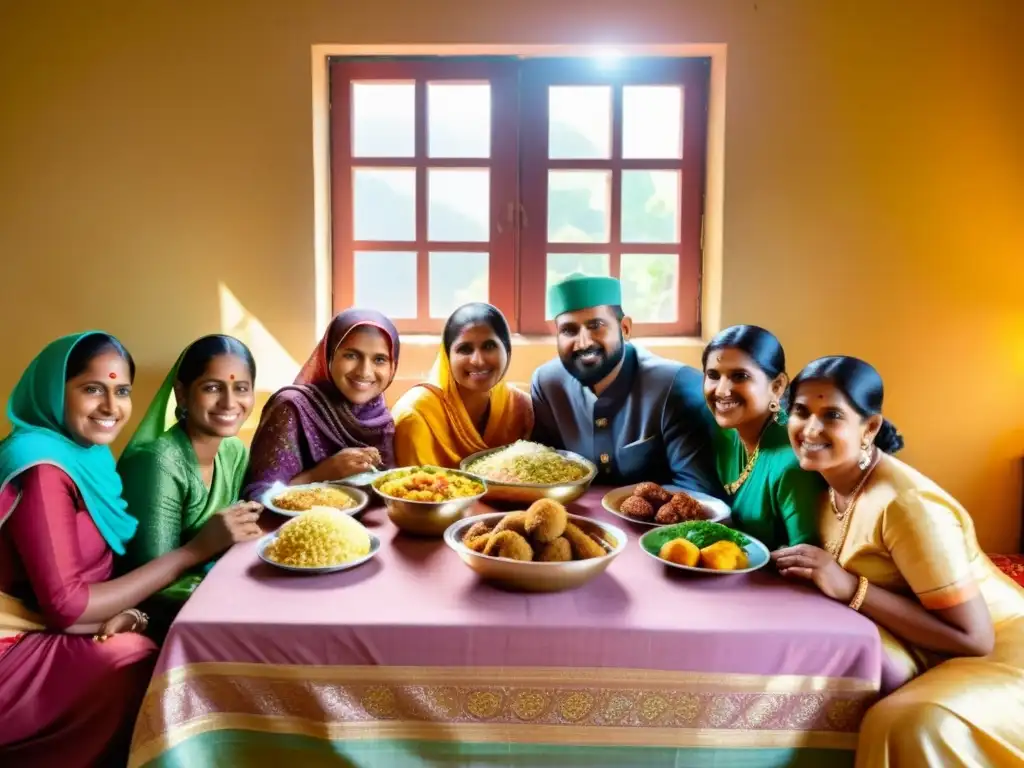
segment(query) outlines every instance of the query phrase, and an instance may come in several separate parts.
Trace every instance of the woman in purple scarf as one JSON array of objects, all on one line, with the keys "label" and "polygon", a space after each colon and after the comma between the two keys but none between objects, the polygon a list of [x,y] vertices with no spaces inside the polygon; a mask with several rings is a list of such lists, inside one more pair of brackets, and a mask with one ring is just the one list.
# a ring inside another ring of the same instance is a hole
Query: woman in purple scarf
[{"label": "woman in purple scarf", "polygon": [[353,308],[338,314],[292,385],[282,388],[268,400],[252,443],[243,497],[255,500],[276,482],[292,485],[337,480],[358,474],[377,466],[390,467],[394,465],[393,443],[394,423],[382,395],[394,378],[399,355],[399,335],[393,323],[377,311]]}]

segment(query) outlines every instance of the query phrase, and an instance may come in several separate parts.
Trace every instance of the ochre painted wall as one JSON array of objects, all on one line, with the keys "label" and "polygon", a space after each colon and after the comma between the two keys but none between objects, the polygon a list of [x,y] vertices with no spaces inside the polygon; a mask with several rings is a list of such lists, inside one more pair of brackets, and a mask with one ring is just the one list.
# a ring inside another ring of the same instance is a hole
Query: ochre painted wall
[{"label": "ochre painted wall", "polygon": [[[887,411],[908,438],[905,457],[959,497],[972,511],[985,546],[1006,551],[1017,545],[1021,483],[1016,461],[1024,452],[1024,47],[1024,4],[1015,0],[860,0],[856,3],[815,0],[520,0],[513,4],[472,0],[410,0],[373,4],[334,0],[193,0],[145,2],[0,2],[0,316],[6,344],[0,364],[0,393],[4,398],[33,352],[57,334],[87,327],[108,328],[126,342],[139,360],[139,412],[182,346],[201,333],[239,327],[270,339],[262,384],[277,383],[307,354],[318,331],[314,318],[313,199],[310,46],[316,43],[728,43],[723,321],[765,324],[783,338],[794,370],[814,356],[838,352],[860,355],[878,365],[888,383]],[[394,394],[426,371],[434,349],[408,342]],[[550,349],[517,348],[512,378],[522,381]],[[221,284],[252,314],[222,319]],[[679,346],[664,351],[692,363],[698,350]]]}]

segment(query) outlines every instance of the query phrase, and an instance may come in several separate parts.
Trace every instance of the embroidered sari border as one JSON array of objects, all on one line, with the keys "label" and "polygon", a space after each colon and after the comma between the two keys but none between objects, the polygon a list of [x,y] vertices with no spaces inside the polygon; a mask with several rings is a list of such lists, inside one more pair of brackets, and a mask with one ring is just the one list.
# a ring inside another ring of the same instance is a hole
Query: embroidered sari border
[{"label": "embroidered sari border", "polygon": [[697,748],[766,749],[817,749],[852,750],[856,748],[857,734],[801,731],[745,731],[666,728],[643,729],[584,726],[571,728],[526,724],[498,727],[485,724],[461,724],[457,726],[435,723],[316,723],[301,718],[230,713],[220,713],[203,717],[165,734],[163,738],[133,748],[127,768],[141,768],[186,741],[203,734],[223,730],[249,731],[266,734],[302,736],[327,740],[468,742],[473,743],[544,744],[556,746]]}]

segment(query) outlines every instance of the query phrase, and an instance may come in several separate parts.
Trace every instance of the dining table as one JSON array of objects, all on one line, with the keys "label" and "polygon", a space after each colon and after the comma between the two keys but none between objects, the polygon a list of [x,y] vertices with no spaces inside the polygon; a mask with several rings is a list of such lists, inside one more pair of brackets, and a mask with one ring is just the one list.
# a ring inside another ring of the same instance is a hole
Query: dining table
[{"label": "dining table", "polygon": [[[860,720],[880,693],[882,653],[878,630],[870,620],[808,586],[782,579],[771,565],[746,574],[699,574],[672,568],[643,551],[637,540],[647,527],[622,521],[602,507],[603,488],[590,488],[568,511],[614,525],[629,539],[605,572],[577,589],[552,593],[524,593],[485,583],[439,538],[418,538],[398,531],[380,505],[362,513],[361,522],[382,541],[377,556],[352,570],[316,575],[290,573],[260,560],[255,542],[236,545],[221,557],[171,624],[134,729],[129,766],[277,766],[292,758],[300,765],[380,768],[544,766],[647,767],[852,766]],[[494,511],[479,501],[467,514]]]}]

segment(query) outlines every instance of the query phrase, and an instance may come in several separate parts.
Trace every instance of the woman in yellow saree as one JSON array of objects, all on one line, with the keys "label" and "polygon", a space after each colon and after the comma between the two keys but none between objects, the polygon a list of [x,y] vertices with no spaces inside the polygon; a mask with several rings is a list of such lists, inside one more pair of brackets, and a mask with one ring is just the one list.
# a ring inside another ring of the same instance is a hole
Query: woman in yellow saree
[{"label": "woman in yellow saree", "polygon": [[429,465],[453,468],[469,455],[490,448],[503,446],[528,436],[534,426],[531,396],[503,382],[511,358],[511,334],[506,320],[498,309],[486,303],[471,303],[458,308],[446,322],[438,355],[428,380],[411,388],[394,406],[396,463],[400,466]]},{"label": "woman in yellow saree", "polygon": [[804,544],[772,553],[783,576],[810,580],[827,596],[847,603],[877,623],[883,644],[883,692],[896,690],[869,709],[861,727],[857,755],[857,768],[909,768],[1024,765],[1024,589],[1002,574],[979,548],[971,518],[961,505],[934,482],[892,456],[904,444],[901,436],[881,414],[883,394],[882,378],[871,365],[852,357],[828,357],[811,362],[792,382],[789,435],[803,469],[820,472],[830,486],[829,499],[818,514],[823,549]]}]

